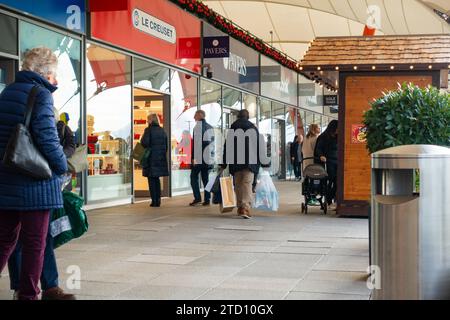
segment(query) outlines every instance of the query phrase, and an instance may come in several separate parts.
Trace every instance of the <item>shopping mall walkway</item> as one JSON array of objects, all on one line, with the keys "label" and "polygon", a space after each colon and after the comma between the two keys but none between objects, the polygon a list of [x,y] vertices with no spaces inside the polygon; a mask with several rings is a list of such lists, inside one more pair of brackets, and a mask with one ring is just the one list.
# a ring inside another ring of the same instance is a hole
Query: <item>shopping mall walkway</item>
[{"label": "shopping mall walkway", "polygon": [[[278,184],[282,205],[279,214],[255,213],[253,220],[244,220],[230,214],[220,214],[217,206],[191,208],[186,206],[191,199],[191,195],[164,200],[162,208],[149,208],[148,203],[111,208],[89,212],[90,231],[87,235],[56,250],[58,260],[62,287],[66,289],[67,267],[73,265],[81,267],[81,290],[72,290],[81,299],[368,299],[369,293],[365,281],[365,273],[368,263],[368,222],[364,219],[351,219],[337,218],[334,214],[325,216],[315,209],[307,216],[300,214],[299,182],[283,182]],[[12,293],[7,290],[9,281],[5,270],[0,282],[0,299],[11,299]]]}]

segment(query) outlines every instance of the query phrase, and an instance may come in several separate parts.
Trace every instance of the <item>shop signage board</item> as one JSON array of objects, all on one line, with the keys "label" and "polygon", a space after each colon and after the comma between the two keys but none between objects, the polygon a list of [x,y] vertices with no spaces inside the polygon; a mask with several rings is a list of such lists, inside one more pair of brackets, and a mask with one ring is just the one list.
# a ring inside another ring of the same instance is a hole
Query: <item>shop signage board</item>
[{"label": "shop signage board", "polygon": [[276,65],[272,66],[262,66],[261,69],[261,82],[280,82],[281,80],[281,66],[279,65]]},{"label": "shop signage board", "polygon": [[206,60],[206,58],[228,58],[230,54],[230,45],[229,36],[217,36],[215,37],[203,37],[203,56]]},{"label": "shop signage board", "polygon": [[205,39],[209,38],[213,41],[215,39],[228,38],[229,44],[229,52],[228,56],[222,57],[210,56],[209,53],[205,56],[205,49],[203,52],[203,63],[211,65],[212,78],[223,82],[255,93],[259,93],[259,79],[260,75],[259,60],[259,55],[257,52],[236,40],[232,38],[230,38],[222,32],[206,23],[203,23],[203,35]]},{"label": "shop signage board", "polygon": [[315,96],[315,85],[312,81],[311,83],[299,83],[299,90],[298,88],[299,97],[308,97]]},{"label": "shop signage board", "polygon": [[[297,105],[297,73],[289,69],[282,66],[275,61],[265,56],[261,56],[261,70],[267,70],[267,75],[264,79],[262,74],[261,87],[261,95],[275,99],[293,105]],[[277,71],[279,68],[280,77],[278,77]],[[274,81],[267,81],[272,80]]]},{"label": "shop signage board", "polygon": [[133,24],[136,29],[167,42],[174,44],[176,43],[176,29],[171,25],[139,9],[135,8],[132,13]]},{"label": "shop signage board", "polygon": [[85,31],[85,15],[86,11],[85,4],[85,0],[42,0],[38,1],[34,0],[0,0],[0,5],[2,5],[18,11],[23,12],[50,22],[75,32],[84,33]]},{"label": "shop signage board", "polygon": [[352,124],[351,129],[352,134],[351,137],[352,137],[351,142],[353,144],[364,144],[368,141],[366,140],[367,128],[362,124]]},{"label": "shop signage board", "polygon": [[98,9],[91,12],[91,37],[146,56],[193,72],[200,73],[201,55],[201,21],[167,0],[115,0],[113,6],[105,5]]},{"label": "shop signage board", "polygon": [[324,98],[324,106],[334,106],[338,105],[338,96],[336,95],[325,95]]}]

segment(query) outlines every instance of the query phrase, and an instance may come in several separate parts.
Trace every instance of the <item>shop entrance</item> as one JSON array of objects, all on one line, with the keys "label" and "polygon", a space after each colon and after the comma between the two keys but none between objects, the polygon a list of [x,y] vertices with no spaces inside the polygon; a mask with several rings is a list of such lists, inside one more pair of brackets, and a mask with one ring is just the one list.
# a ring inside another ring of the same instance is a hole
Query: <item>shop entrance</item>
[{"label": "shop entrance", "polygon": [[[148,115],[153,114],[157,114],[161,127],[163,127],[168,137],[170,137],[170,119],[169,115],[170,107],[170,96],[168,95],[141,88],[135,86],[133,90],[133,130],[134,134],[133,141],[133,149],[142,137],[148,125],[147,120]],[[149,187],[147,178],[142,176],[142,168],[138,161],[133,160],[133,173],[134,197],[135,201],[142,201],[150,199]],[[162,198],[170,196],[170,192],[169,177],[161,177]],[[170,158],[170,147],[166,157]]]}]

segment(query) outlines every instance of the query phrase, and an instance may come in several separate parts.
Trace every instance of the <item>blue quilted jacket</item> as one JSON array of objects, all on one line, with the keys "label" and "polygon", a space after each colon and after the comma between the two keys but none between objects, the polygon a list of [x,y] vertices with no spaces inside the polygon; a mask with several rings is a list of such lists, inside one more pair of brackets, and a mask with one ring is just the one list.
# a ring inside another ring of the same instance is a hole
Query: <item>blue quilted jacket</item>
[{"label": "blue quilted jacket", "polygon": [[67,170],[67,161],[59,142],[53,108],[53,100],[52,93],[57,89],[45,79],[36,73],[28,71],[19,71],[16,76],[16,81],[5,88],[0,95],[0,160],[3,159],[6,146],[13,131],[17,124],[24,121],[25,112],[29,93],[34,85],[38,85],[39,87],[32,115],[30,128],[35,144],[48,161],[53,173],[53,178],[46,180],[36,180],[6,167],[0,162],[0,210],[27,211],[34,211],[61,208],[63,204],[61,188],[62,181],[61,177]]}]

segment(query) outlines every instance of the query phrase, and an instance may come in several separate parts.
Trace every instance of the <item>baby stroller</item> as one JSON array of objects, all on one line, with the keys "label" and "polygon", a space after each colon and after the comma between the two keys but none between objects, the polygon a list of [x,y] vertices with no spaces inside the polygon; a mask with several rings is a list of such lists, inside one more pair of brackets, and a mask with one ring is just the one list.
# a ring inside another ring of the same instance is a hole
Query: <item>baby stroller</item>
[{"label": "baby stroller", "polygon": [[[323,210],[325,215],[327,212],[327,205],[326,196],[328,179],[328,175],[326,169],[327,168],[320,164],[309,164],[304,170],[304,178],[302,186],[302,194],[305,198],[305,200],[302,204],[302,213],[308,214],[308,206],[311,206],[311,202],[315,200],[319,202],[321,210]],[[315,158],[306,158],[302,160],[302,168],[303,166],[303,161]]]}]

